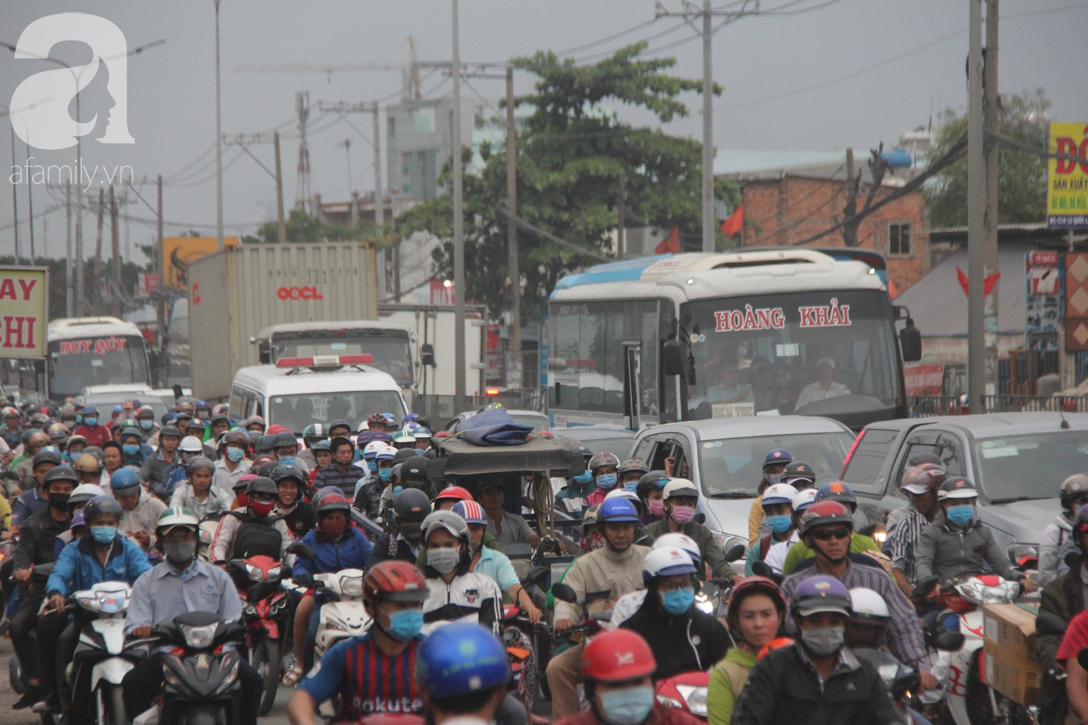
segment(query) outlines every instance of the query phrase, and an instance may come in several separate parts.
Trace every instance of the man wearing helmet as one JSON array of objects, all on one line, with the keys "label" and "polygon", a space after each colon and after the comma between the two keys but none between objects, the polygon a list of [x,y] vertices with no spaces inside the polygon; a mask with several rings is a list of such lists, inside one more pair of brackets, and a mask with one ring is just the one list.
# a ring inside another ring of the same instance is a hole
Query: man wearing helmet
[{"label": "man wearing helmet", "polygon": [[947,477],[944,469],[934,464],[925,463],[908,468],[901,481],[900,489],[910,501],[909,512],[894,525],[890,525],[884,548],[892,561],[892,573],[900,587],[907,596],[911,596],[916,581],[915,566],[916,551],[922,532],[936,517],[938,510],[938,489]]},{"label": "man wearing helmet", "polygon": [[300,682],[288,703],[286,711],[290,725],[314,725],[316,708],[337,694],[341,699],[341,719],[350,723],[368,715],[387,712],[420,713],[424,707],[418,687],[410,671],[417,660],[423,639],[420,634],[423,624],[422,604],[429,594],[423,575],[409,562],[387,561],[372,566],[366,573],[363,584],[363,604],[374,625],[362,637],[343,640],[329,649],[315,668]]},{"label": "man wearing helmet", "polygon": [[175,488],[170,500],[170,507],[189,509],[200,519],[224,514],[230,510],[230,500],[226,494],[212,484],[215,466],[208,458],[198,457],[188,463],[188,479],[178,484]]},{"label": "man wearing helmet", "polygon": [[277,487],[277,505],[273,514],[282,518],[294,539],[300,539],[313,529],[316,523],[314,507],[308,502],[303,500],[303,495],[306,490],[307,474],[296,466],[281,464],[274,468],[270,475]]},{"label": "man wearing helmet", "polygon": [[[16,459],[17,463],[13,467],[20,480],[20,486],[25,493],[40,484],[40,478],[36,478],[38,464],[33,463],[40,453],[50,454],[56,458],[54,465],[60,465],[61,461],[58,453],[47,447],[51,444],[48,434],[38,431],[28,434],[24,447],[24,456],[23,460]],[[16,519],[20,514],[16,509]]]},{"label": "man wearing helmet", "polygon": [[426,722],[436,725],[486,725],[504,720],[498,713],[505,696],[510,674],[510,670],[504,643],[494,635],[468,622],[448,625],[429,637],[421,646],[415,664],[414,680],[423,698]]},{"label": "man wearing helmet", "polygon": [[[598,526],[605,545],[575,560],[562,581],[575,591],[575,603],[557,601],[555,605],[554,628],[559,633],[569,630],[587,611],[602,612],[612,608],[614,602],[625,594],[643,587],[642,567],[649,548],[632,544],[639,521],[636,509],[628,500],[617,498],[602,503],[598,510]],[[553,658],[547,668],[547,675],[552,694],[553,716],[559,718],[576,715],[580,708],[577,688],[580,661],[585,646],[578,645]]]},{"label": "man wearing helmet", "polygon": [[605,497],[618,483],[618,470],[620,463],[618,457],[609,452],[601,452],[594,455],[589,462],[589,470],[593,477],[596,488],[585,496],[584,505],[589,506],[602,503]]},{"label": "man wearing helmet", "polygon": [[23,484],[23,492],[16,501],[13,508],[13,531],[17,532],[21,526],[30,516],[45,509],[48,504],[48,497],[45,488],[45,480],[49,471],[53,468],[61,465],[61,459],[57,453],[49,449],[40,450],[27,462],[31,477],[30,482]]},{"label": "man wearing helmet", "polygon": [[230,511],[220,522],[212,542],[211,557],[213,562],[263,555],[290,565],[294,564],[294,556],[287,553],[287,547],[294,541],[286,525],[279,517],[272,516],[277,501],[278,490],[271,478],[256,476],[248,482],[246,490],[246,507]]},{"label": "man wearing helmet", "polygon": [[[704,564],[710,568],[712,578],[732,579],[734,571],[708,527],[694,520],[699,493],[694,483],[688,479],[678,478],[670,481],[663,490],[664,506],[664,518],[646,527],[645,532],[647,537],[651,539],[670,533],[682,533],[692,538],[699,544]],[[707,578],[704,570],[700,570],[697,575],[700,580]]]},{"label": "man wearing helmet", "polygon": [[430,501],[425,493],[417,489],[404,489],[394,497],[392,508],[392,531],[377,540],[371,557],[370,566],[389,560],[400,560],[414,565],[420,553],[421,524],[431,511]]},{"label": "man wearing helmet", "polygon": [[176,485],[187,478],[187,466],[189,462],[198,457],[207,457],[205,447],[198,437],[188,435],[181,439],[178,448],[178,455],[172,463],[165,467],[162,474],[161,490],[168,496],[172,494]]},{"label": "man wearing helmet", "polygon": [[1069,547],[1073,521],[1080,508],[1088,504],[1088,475],[1077,473],[1066,478],[1060,488],[1060,502],[1062,510],[1044,530],[1039,542],[1038,585],[1044,587],[1064,572],[1062,557],[1065,552],[1076,550]]},{"label": "man wearing helmet", "polygon": [[74,433],[83,436],[88,442],[88,444],[100,447],[110,439],[110,429],[106,426],[99,424],[99,412],[96,406],[92,405],[84,406],[82,413],[83,417],[83,424],[75,429]]},{"label": "man wearing helmet", "polygon": [[887,644],[887,631],[891,614],[886,603],[878,593],[870,589],[859,587],[850,590],[852,611],[846,630],[846,643],[853,649],[875,649],[891,653]]},{"label": "man wearing helmet", "polygon": [[505,485],[501,477],[495,474],[486,474],[477,479],[477,498],[487,514],[488,520],[487,528],[489,533],[493,534],[502,545],[521,543],[527,543],[534,548],[541,537],[530,528],[524,517],[505,511],[503,507],[505,502]]},{"label": "man wearing helmet", "polygon": [[938,683],[933,675],[923,636],[921,622],[912,605],[882,566],[862,555],[854,559],[850,554],[854,520],[848,509],[839,501],[825,500],[812,503],[802,515],[801,535],[803,543],[813,551],[814,557],[806,562],[784,580],[782,589],[788,600],[808,580],[816,576],[829,576],[837,579],[848,588],[864,587],[875,591],[887,602],[892,618],[889,634],[889,646],[898,660],[918,671],[921,679],[920,691],[935,689]]},{"label": "man wearing helmet", "polygon": [[467,524],[464,518],[450,511],[437,511],[427,516],[422,523],[422,540],[427,552],[427,565],[424,571],[429,592],[423,607],[424,622],[428,624],[457,620],[474,615],[478,623],[490,629],[496,634],[501,633],[502,611],[502,592],[495,580],[483,574],[469,570],[472,558]]},{"label": "man wearing helmet", "polygon": [[352,465],[355,455],[355,447],[347,437],[339,437],[331,439],[330,448],[333,458],[333,463],[318,471],[313,484],[315,491],[330,486],[338,488],[345,497],[354,497],[355,486],[361,476],[359,469]]},{"label": "man wearing helmet", "polygon": [[[150,637],[152,626],[171,622],[175,617],[192,612],[212,612],[225,621],[239,621],[242,615],[239,596],[232,578],[221,569],[200,560],[197,556],[199,539],[198,520],[192,512],[184,508],[170,507],[159,516],[155,529],[158,550],[163,554],[163,561],[141,576],[135,582],[125,620],[125,635],[136,639]],[[155,652],[127,673],[122,682],[124,705],[130,721],[151,707],[153,699],[161,693],[163,678],[162,652]],[[241,683],[242,725],[256,725],[263,682],[261,676],[243,657],[239,663],[238,677]]]},{"label": "man wearing helmet", "polygon": [[718,620],[695,607],[694,598],[697,585],[696,569],[689,554],[678,547],[653,549],[643,561],[643,579],[647,588],[647,594],[640,608],[620,626],[638,633],[648,642],[658,664],[657,679],[666,679],[682,672],[705,671],[725,655],[729,642],[728,635]]},{"label": "man wearing helmet", "polygon": [[857,658],[845,643],[845,628],[852,611],[850,592],[837,578],[822,575],[810,577],[790,595],[790,610],[799,633],[797,644],[772,651],[754,668],[738,701],[732,721],[733,725],[770,725],[780,723],[807,723],[811,725],[889,725],[902,722],[879,673],[868,663]]},{"label": "man wearing helmet", "polygon": [[228,495],[239,478],[249,472],[251,468],[251,462],[248,457],[250,442],[248,435],[243,431],[235,429],[226,431],[219,439],[219,459],[215,461],[215,469],[213,475],[213,483],[221,492]]},{"label": "man wearing helmet", "polygon": [[793,514],[793,500],[797,495],[796,489],[789,484],[779,483],[768,487],[761,498],[761,502],[767,523],[772,532],[763,536],[749,549],[745,566],[745,576],[753,576],[753,565],[758,561],[764,561],[774,573],[781,574],[788,549],[801,540],[795,526],[795,518]]},{"label": "man wearing helmet", "polygon": [[63,675],[75,649],[80,632],[93,616],[78,610],[70,623],[65,607],[65,598],[73,592],[86,590],[103,581],[119,581],[131,584],[151,566],[141,548],[119,532],[122,509],[116,500],[106,496],[99,496],[87,503],[82,512],[90,534],[67,545],[57,559],[46,585],[46,596],[51,612],[44,615],[38,629],[38,645],[43,695],[50,696],[58,683],[62,689],[60,703],[68,714],[70,722],[89,722],[87,709],[83,707],[71,708],[72,703],[82,704],[88,701],[90,691],[89,672],[73,684],[71,692],[67,692],[66,680]]},{"label": "man wearing helmet", "polygon": [[[823,486],[816,492],[815,501],[822,501],[826,500],[835,501],[846,507],[852,517],[857,511],[857,502],[856,497],[850,488],[842,482],[834,481]],[[871,537],[857,533],[853,533],[850,540],[850,548],[851,554],[867,554],[871,557],[882,562],[888,561],[880,551],[880,548]],[[813,557],[813,551],[802,541],[792,545],[789,549],[782,567],[782,574],[789,575],[803,562]]]},{"label": "man wearing helmet", "polygon": [[137,473],[130,468],[122,468],[113,474],[110,481],[110,487],[113,496],[121,506],[122,512],[120,523],[120,530],[139,544],[144,551],[148,551],[154,544],[154,529],[158,517],[167,506],[157,498],[150,496],[143,487]]}]

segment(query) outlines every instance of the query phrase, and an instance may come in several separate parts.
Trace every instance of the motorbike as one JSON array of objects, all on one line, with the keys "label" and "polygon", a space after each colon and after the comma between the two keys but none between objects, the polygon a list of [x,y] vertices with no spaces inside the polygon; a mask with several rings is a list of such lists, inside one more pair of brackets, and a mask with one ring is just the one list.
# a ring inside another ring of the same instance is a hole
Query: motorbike
[{"label": "motorbike", "polygon": [[169,623],[152,627],[152,637],[171,647],[163,659],[164,688],[161,701],[133,720],[133,725],[156,725],[160,722],[193,725],[233,725],[240,720],[240,685],[238,681],[239,653],[223,645],[244,640],[247,634],[246,626],[242,622],[223,622],[216,613],[192,612],[177,617]]},{"label": "motorbike", "polygon": [[318,662],[326,651],[341,640],[362,636],[370,626],[371,618],[367,613],[362,601],[364,571],[357,569],[345,569],[335,573],[321,573],[313,575],[316,586],[333,595],[333,601],[326,602],[321,606],[315,644],[314,662]]},{"label": "motorbike", "polygon": [[866,661],[878,672],[885,684],[891,696],[900,720],[905,725],[911,725],[913,719],[909,710],[909,701],[911,691],[916,689],[920,681],[919,673],[913,669],[902,664],[890,654],[881,650],[865,648],[853,649],[854,654],[861,660]]},{"label": "motorbike", "polygon": [[[503,607],[503,635],[516,687],[516,695],[526,707],[527,712],[532,712],[532,706],[539,694],[538,687],[542,679],[541,673],[545,671],[550,657],[550,639],[547,626],[542,623],[534,624],[518,604],[508,604]],[[520,583],[537,602],[543,599],[537,595],[550,573],[550,568],[546,566],[534,566]]]},{"label": "motorbike", "polygon": [[211,546],[216,532],[222,517],[221,513],[202,518],[199,524],[199,556],[201,560],[206,562],[211,560]]},{"label": "motorbike", "polygon": [[68,600],[95,617],[81,630],[72,660],[66,671],[71,691],[76,692],[76,683],[88,682],[96,723],[110,725],[128,725],[122,694],[122,678],[147,656],[146,646],[138,640],[127,642],[124,634],[125,618],[131,596],[131,587],[123,582],[102,582],[93,586],[90,590],[76,591]]},{"label": "motorbike", "polygon": [[707,699],[709,680],[709,672],[692,672],[680,673],[659,682],[655,690],[655,698],[658,703],[681,710],[703,721],[708,719]]},{"label": "motorbike", "polygon": [[246,625],[245,650],[249,662],[262,676],[264,688],[259,711],[260,716],[268,715],[274,702],[279,683],[281,664],[280,654],[284,638],[283,633],[289,628],[290,600],[279,582],[285,570],[282,563],[270,557],[260,555],[249,558],[229,560],[228,569],[234,576],[242,602],[243,621]]}]

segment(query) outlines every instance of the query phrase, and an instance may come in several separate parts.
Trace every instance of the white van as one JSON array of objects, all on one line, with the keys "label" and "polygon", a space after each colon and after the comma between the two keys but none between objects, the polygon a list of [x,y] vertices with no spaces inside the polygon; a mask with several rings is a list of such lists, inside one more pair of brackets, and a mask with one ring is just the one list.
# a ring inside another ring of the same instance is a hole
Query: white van
[{"label": "white van", "polygon": [[397,381],[388,374],[368,366],[374,359],[369,355],[319,356],[304,358],[280,358],[275,365],[250,366],[239,369],[234,377],[229,405],[231,417],[240,420],[255,415],[262,416],[268,426],[279,424],[300,436],[310,424],[325,424],[338,419],[346,420],[356,429],[375,413],[389,412],[401,420],[408,412]]}]

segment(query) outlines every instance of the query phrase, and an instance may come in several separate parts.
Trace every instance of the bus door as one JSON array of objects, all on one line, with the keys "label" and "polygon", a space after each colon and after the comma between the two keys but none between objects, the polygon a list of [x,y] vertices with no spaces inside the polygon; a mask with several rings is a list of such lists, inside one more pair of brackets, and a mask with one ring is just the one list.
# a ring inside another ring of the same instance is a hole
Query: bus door
[{"label": "bus door", "polygon": [[624,341],[624,413],[628,429],[637,432],[640,428],[640,403],[641,399],[640,376],[640,363],[641,341]]}]

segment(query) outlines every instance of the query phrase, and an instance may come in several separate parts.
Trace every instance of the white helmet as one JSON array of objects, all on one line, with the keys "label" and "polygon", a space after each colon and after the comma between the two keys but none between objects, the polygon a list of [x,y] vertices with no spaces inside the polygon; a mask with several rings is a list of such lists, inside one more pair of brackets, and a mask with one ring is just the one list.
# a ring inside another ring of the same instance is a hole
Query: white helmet
[{"label": "white helmet", "polygon": [[663,499],[667,500],[672,497],[683,497],[698,498],[698,489],[694,483],[690,480],[682,478],[674,478],[665,487],[663,491]]},{"label": "white helmet", "polygon": [[380,450],[384,448],[386,445],[385,441],[376,440],[366,444],[363,450],[363,455],[364,459],[368,458],[374,458]]},{"label": "white helmet", "polygon": [[641,507],[642,503],[635,492],[629,491],[623,488],[615,488],[606,495],[604,500],[607,500],[617,498],[624,498],[629,500],[637,507]]},{"label": "white helmet", "polygon": [[701,567],[702,554],[698,544],[695,540],[685,534],[677,533],[669,533],[656,538],[653,542],[651,549],[670,548],[683,550],[691,557],[697,568]]},{"label": "white helmet", "polygon": [[84,504],[98,496],[106,495],[103,489],[99,486],[95,484],[80,484],[73,489],[70,495],[68,502],[69,506],[79,504]]},{"label": "white helmet", "polygon": [[808,488],[797,493],[792,502],[793,508],[796,512],[801,512],[815,501],[818,491],[814,488]]},{"label": "white helmet", "polygon": [[665,577],[685,574],[694,575],[696,570],[690,556],[685,551],[675,548],[658,548],[651,551],[645,558],[643,564],[643,581],[648,584],[650,580],[656,577]]},{"label": "white helmet", "polygon": [[890,612],[885,601],[876,591],[866,588],[855,588],[850,590],[853,618],[872,620],[879,623],[887,622],[890,618]]},{"label": "white helmet", "polygon": [[178,449],[183,452],[203,452],[203,445],[197,437],[193,436],[185,436],[180,443]]},{"label": "white helmet", "polygon": [[792,506],[794,498],[797,496],[798,492],[792,485],[780,483],[769,486],[765,491],[762,498],[762,506],[781,504],[789,504]]}]

